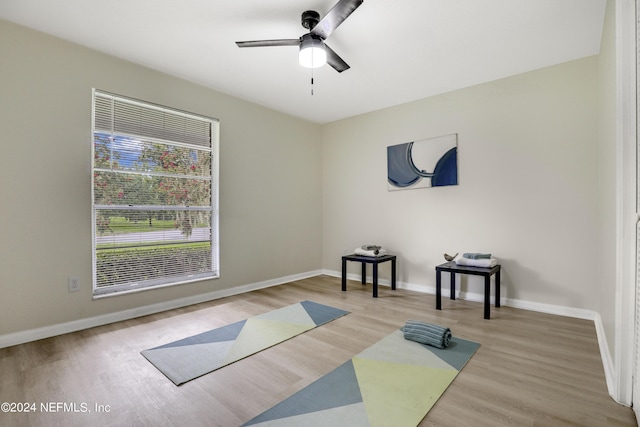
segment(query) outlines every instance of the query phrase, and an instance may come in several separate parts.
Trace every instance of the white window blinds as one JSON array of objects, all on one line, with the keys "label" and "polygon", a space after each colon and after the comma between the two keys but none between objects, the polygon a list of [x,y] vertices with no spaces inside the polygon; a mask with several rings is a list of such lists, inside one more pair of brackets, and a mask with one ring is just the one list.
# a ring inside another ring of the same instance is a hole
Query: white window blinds
[{"label": "white window blinds", "polygon": [[95,90],[93,110],[93,145],[92,168],[94,248],[94,296],[125,292],[209,278],[219,277],[217,152],[218,124],[216,120],[122,97]]}]

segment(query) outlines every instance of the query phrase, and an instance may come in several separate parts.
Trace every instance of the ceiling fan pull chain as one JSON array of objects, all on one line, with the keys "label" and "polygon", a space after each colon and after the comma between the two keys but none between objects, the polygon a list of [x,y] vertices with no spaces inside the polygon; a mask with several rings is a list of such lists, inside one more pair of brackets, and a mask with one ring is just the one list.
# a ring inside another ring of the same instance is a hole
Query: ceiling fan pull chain
[{"label": "ceiling fan pull chain", "polygon": [[314,81],[313,68],[311,70],[311,94],[313,97],[314,93],[313,86],[314,85]]}]

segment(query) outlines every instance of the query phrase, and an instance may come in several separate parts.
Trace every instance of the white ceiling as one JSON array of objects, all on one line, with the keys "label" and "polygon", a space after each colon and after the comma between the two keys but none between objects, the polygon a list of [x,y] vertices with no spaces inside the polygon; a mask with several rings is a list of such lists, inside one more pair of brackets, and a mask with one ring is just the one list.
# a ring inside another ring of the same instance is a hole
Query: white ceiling
[{"label": "white ceiling", "polygon": [[352,68],[340,74],[328,66],[314,70],[314,96],[311,95],[311,71],[297,64],[297,47],[238,48],[234,41],[297,38],[307,31],[299,23],[303,10],[316,10],[323,16],[338,0],[102,0],[0,0],[0,18],[42,31],[67,40],[168,73],[261,105],[318,123],[325,123],[489,81],[596,54],[599,50],[606,0],[366,0],[326,41]]}]

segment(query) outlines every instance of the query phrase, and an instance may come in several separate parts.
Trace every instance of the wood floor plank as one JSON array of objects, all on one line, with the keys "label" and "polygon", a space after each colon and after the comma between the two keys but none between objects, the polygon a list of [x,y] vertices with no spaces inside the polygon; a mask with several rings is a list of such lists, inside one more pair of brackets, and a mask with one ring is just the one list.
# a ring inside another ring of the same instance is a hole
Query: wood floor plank
[{"label": "wood floor plank", "polygon": [[[25,413],[0,413],[0,426],[237,426],[259,414],[332,370],[403,325],[406,320],[415,319],[451,327],[454,335],[481,343],[480,348],[422,422],[420,426],[637,426],[632,409],[616,403],[608,394],[593,322],[505,307],[491,309],[491,320],[484,320],[482,303],[443,299],[443,310],[435,311],[435,296],[404,290],[391,291],[388,287],[380,287],[378,299],[371,298],[371,285],[349,280],[347,293],[340,291],[340,278],[320,276],[270,288],[12,347],[0,349],[0,402],[36,403],[36,411]],[[178,387],[140,355],[140,351],[254,316],[307,299],[347,310],[350,314]]]}]

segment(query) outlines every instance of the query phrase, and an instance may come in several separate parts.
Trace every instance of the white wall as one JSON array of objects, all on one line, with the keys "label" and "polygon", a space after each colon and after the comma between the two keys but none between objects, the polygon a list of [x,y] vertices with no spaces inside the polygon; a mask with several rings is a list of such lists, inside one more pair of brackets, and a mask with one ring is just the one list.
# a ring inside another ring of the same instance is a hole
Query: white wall
[{"label": "white wall", "polygon": [[634,315],[636,260],[636,165],[637,153],[636,123],[635,20],[635,2],[628,0],[608,0],[599,57],[598,81],[599,85],[598,109],[599,123],[599,191],[600,205],[598,253],[599,271],[598,304],[595,309],[599,314],[602,326],[599,335],[602,345],[606,345],[603,355],[610,393],[619,402],[630,405],[631,397],[634,327]]},{"label": "white wall", "polygon": [[616,163],[617,159],[616,140],[616,72],[615,47],[615,2],[609,1],[607,5],[599,58],[598,82],[599,94],[598,104],[599,110],[599,194],[600,202],[598,254],[599,259],[598,268],[598,281],[603,284],[597,289],[598,301],[597,310],[600,314],[603,326],[603,330],[608,347],[614,357],[615,319],[615,300],[610,293],[615,289],[617,261],[616,227],[617,219],[617,192],[616,188],[617,180]]},{"label": "white wall", "polygon": [[[0,336],[75,321],[206,294],[220,290],[319,270],[321,266],[321,134],[319,125],[286,116],[196,85],[5,22],[0,20],[0,159]],[[220,162],[220,209],[221,279],[207,281],[93,301],[91,293],[91,207],[90,168],[92,87],[220,119],[221,127]],[[80,278],[82,291],[74,293],[67,292],[67,276]]]},{"label": "white wall", "polygon": [[[503,297],[538,304],[593,310],[598,306],[597,253],[598,233],[597,56],[552,67],[332,123],[323,127],[323,267],[330,271],[340,271],[340,255],[365,243],[381,244],[398,257],[398,279],[405,286],[435,288],[435,265],[444,262],[443,253],[482,251],[494,254],[503,266]],[[452,133],[458,133],[459,186],[388,192],[386,179],[386,150],[387,146]],[[481,293],[480,278],[468,278],[462,291]],[[381,264],[381,277],[388,277],[389,268]],[[348,272],[357,274],[359,266],[353,265]]]}]

